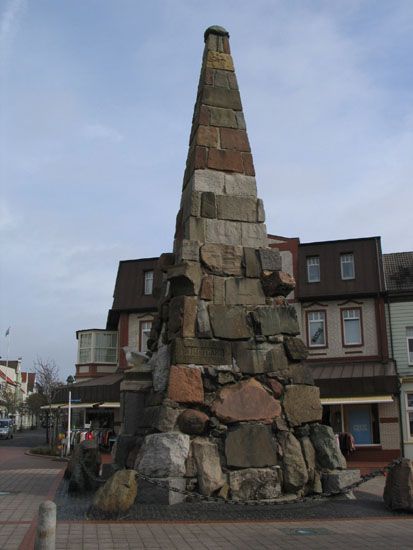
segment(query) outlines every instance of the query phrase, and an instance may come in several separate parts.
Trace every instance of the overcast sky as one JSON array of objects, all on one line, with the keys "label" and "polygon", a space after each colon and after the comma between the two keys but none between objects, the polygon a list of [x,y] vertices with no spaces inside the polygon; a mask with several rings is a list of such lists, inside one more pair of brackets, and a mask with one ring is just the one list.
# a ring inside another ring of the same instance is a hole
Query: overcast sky
[{"label": "overcast sky", "polygon": [[155,256],[171,248],[201,60],[204,28],[216,24],[228,28],[256,169],[259,194],[264,200],[269,233],[299,237],[302,242],[380,235],[384,252],[412,250],[413,134],[413,1],[299,0],[217,0],[0,0],[0,217],[1,245],[0,356],[7,356],[6,327],[11,326],[10,358],[23,357],[23,366],[29,370],[36,356],[55,359],[63,378],[74,372],[77,329],[105,327],[119,260]]}]

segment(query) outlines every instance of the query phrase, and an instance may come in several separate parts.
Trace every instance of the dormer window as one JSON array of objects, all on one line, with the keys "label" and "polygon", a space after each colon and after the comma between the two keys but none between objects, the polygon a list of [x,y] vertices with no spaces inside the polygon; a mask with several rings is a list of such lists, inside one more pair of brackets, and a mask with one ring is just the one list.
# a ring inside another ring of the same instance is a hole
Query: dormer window
[{"label": "dormer window", "polygon": [[151,295],[153,290],[153,278],[154,272],[152,271],[145,271],[144,274],[144,294],[147,295]]},{"label": "dormer window", "polygon": [[350,280],[355,278],[354,257],[353,253],[348,253],[344,254],[341,254],[340,258],[341,268],[341,276],[342,280]]},{"label": "dormer window", "polygon": [[320,258],[317,256],[310,256],[312,257],[307,257],[307,281],[310,283],[315,282],[319,282],[320,280]]}]

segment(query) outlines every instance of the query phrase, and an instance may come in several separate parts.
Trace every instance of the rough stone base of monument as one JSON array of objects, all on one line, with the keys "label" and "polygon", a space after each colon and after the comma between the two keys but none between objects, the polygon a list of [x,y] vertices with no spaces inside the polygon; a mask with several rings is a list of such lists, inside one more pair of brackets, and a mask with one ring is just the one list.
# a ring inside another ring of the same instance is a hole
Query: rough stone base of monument
[{"label": "rough stone base of monument", "polygon": [[386,506],[392,510],[402,510],[410,512],[413,512],[413,464],[411,460],[404,458],[401,463],[392,468],[387,474],[385,487],[383,497]]}]

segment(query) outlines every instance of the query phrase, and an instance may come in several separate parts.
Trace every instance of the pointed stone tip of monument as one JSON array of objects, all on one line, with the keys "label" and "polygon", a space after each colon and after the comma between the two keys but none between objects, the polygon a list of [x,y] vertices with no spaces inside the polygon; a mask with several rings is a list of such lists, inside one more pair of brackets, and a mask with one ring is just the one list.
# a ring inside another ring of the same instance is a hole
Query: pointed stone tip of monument
[{"label": "pointed stone tip of monument", "polygon": [[214,34],[220,36],[225,36],[229,38],[229,34],[227,30],[224,28],[220,26],[215,25],[207,28],[204,33],[204,40],[205,42],[210,34]]}]

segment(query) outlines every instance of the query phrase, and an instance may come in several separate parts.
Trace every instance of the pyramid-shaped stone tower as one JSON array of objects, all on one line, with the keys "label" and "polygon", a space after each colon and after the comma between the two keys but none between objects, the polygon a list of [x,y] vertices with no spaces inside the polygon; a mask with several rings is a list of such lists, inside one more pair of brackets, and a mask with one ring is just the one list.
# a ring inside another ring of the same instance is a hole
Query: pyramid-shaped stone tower
[{"label": "pyramid-shaped stone tower", "polygon": [[[330,483],[342,483],[345,465],[331,429],[320,424],[322,413],[318,390],[307,367],[300,362],[306,357],[306,349],[300,338],[296,311],[285,298],[294,287],[294,279],[282,271],[280,252],[268,247],[263,202],[257,196],[255,173],[227,31],[220,27],[210,27],[205,33],[205,46],[193,119],[180,208],[177,217],[173,254],[162,254],[159,263],[157,293],[159,300],[159,315],[153,327],[149,345],[152,354],[149,362],[130,370],[122,384],[124,417],[123,434],[119,439],[118,455],[126,457],[125,445],[133,449],[128,459],[137,456],[134,466],[139,472],[181,489],[189,487],[206,495],[220,495],[235,499],[273,499],[285,493],[319,492]],[[185,497],[171,493],[164,495],[168,503]],[[153,499],[161,498],[154,488]]]}]

